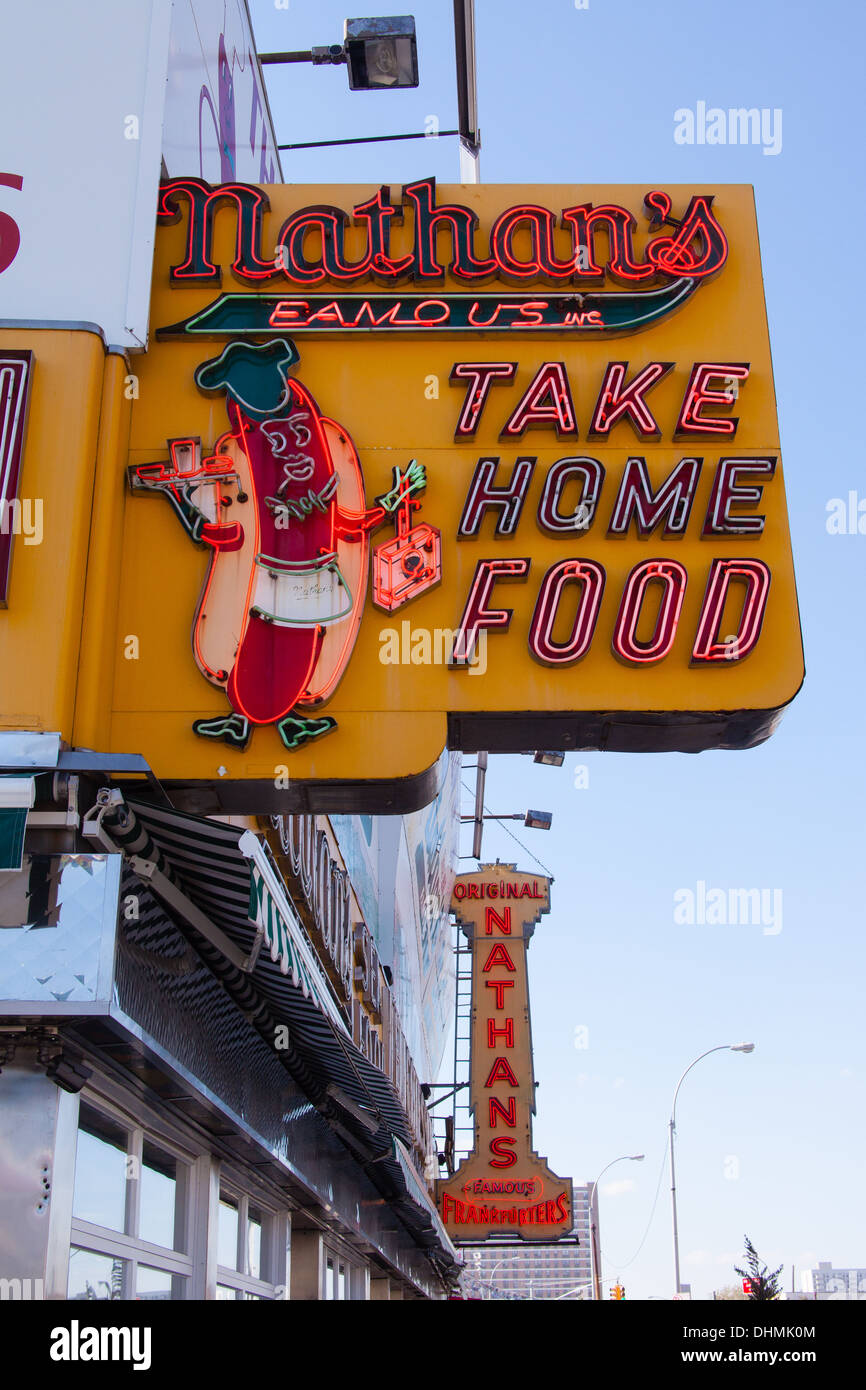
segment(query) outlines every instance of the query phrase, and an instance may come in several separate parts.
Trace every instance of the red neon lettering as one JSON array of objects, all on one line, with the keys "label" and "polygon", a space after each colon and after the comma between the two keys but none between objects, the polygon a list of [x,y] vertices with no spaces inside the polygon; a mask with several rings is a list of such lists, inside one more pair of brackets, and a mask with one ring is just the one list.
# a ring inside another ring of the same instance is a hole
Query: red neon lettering
[{"label": "red neon lettering", "polygon": [[367,223],[367,253],[365,260],[374,279],[382,283],[388,283],[400,278],[413,267],[413,255],[408,255],[395,262],[389,258],[389,241],[391,221],[403,222],[402,208],[396,208],[391,205],[389,187],[381,187],[373,197],[353,209],[354,221],[358,224]]},{"label": "red neon lettering", "polygon": [[[722,363],[702,362],[694,364],[676,427],[675,436],[699,434],[733,437],[738,427],[739,417],[705,417],[700,413],[704,404],[719,405],[732,405],[737,398],[731,383],[749,377],[750,363]],[[723,379],[725,383],[722,389],[710,389],[708,383],[715,379]]]},{"label": "red neon lettering", "polygon": [[[767,565],[760,561],[739,559],[718,559],[713,562],[702,607],[692,658],[692,663],[741,660],[752,651],[760,636],[771,580],[771,573]],[[744,581],[746,589],[736,635],[727,635],[720,641],[719,630],[731,584],[735,580]]]},{"label": "red neon lettering", "polygon": [[483,560],[478,563],[462,617],[455,637],[449,665],[456,668],[467,667],[474,655],[479,633],[483,629],[493,629],[508,630],[513,613],[512,609],[491,609],[487,608],[496,580],[524,580],[528,574],[530,567],[530,559],[517,559]]},{"label": "red neon lettering", "polygon": [[513,312],[516,310],[518,317],[514,319],[511,326],[516,329],[531,327],[543,326],[545,322],[544,311],[549,308],[549,301],[543,300],[527,301],[517,306],[505,306]]},{"label": "red neon lettering", "polygon": [[270,327],[283,327],[296,326],[300,323],[304,324],[309,320],[310,308],[308,302],[301,300],[280,300],[271,312],[268,322]]},{"label": "red neon lettering", "polygon": [[762,515],[730,515],[730,506],[735,505],[757,504],[761,501],[763,486],[749,487],[738,483],[739,474],[762,476],[768,480],[775,475],[776,459],[772,458],[740,459],[723,458],[719,461],[702,533],[703,536],[734,534],[762,534],[766,518]]},{"label": "red neon lettering", "polygon": [[[513,362],[499,363],[455,363],[448,379],[453,386],[467,382],[465,397],[455,429],[455,438],[469,438],[475,435],[492,385],[510,383],[514,378],[517,364]],[[472,315],[476,306],[470,312],[469,321],[474,325]]]},{"label": "red neon lettering", "polygon": [[170,280],[187,282],[208,280],[220,284],[222,271],[211,262],[214,214],[227,201],[235,204],[237,230],[235,259],[232,268],[237,277],[258,280],[272,277],[279,273],[276,261],[262,260],[260,254],[262,214],[269,209],[269,201],[260,188],[249,185],[227,183],[212,187],[202,179],[174,179],[161,185],[157,216],[161,223],[177,222],[181,217],[177,201],[179,194],[187,197],[189,205],[186,261],[170,270]]},{"label": "red neon lettering", "polygon": [[626,209],[613,205],[601,205],[594,208],[589,203],[564,209],[562,216],[563,223],[571,223],[573,227],[577,273],[576,279],[601,281],[604,275],[604,268],[595,261],[594,235],[597,225],[603,227],[608,240],[609,252],[607,267],[613,277],[630,284],[650,279],[656,274],[655,267],[650,263],[638,264],[633,257],[632,234],[637,224],[633,215]]},{"label": "red neon lettering", "polygon": [[498,1081],[504,1081],[515,1089],[519,1089],[519,1083],[506,1058],[498,1056],[493,1063],[484,1088],[489,1088]]},{"label": "red neon lettering", "polygon": [[501,1036],[504,1040],[504,1046],[509,1049],[514,1049],[514,1018],[507,1018],[502,1027],[497,1027],[495,1019],[491,1018],[487,1020],[487,1044],[490,1049],[495,1049],[497,1045],[496,1039]]},{"label": "red neon lettering", "polygon": [[483,515],[488,508],[499,511],[495,531],[496,536],[511,535],[516,530],[536,461],[535,458],[522,457],[517,459],[508,483],[502,487],[494,486],[494,480],[498,471],[499,461],[497,457],[479,458],[467,495],[457,532],[459,540],[477,535]]},{"label": "red neon lettering", "polygon": [[[727,261],[728,243],[723,230],[711,211],[713,198],[704,196],[693,197],[681,223],[670,217],[671,201],[666,193],[654,191],[646,196],[645,206],[654,210],[656,223],[667,223],[677,228],[676,236],[657,238],[647,244],[647,259],[662,273],[673,277],[706,278],[716,273]],[[698,240],[699,250],[695,251],[691,244]]]},{"label": "red neon lettering", "polygon": [[428,178],[403,186],[403,202],[413,204],[415,212],[415,241],[414,274],[417,281],[442,280],[446,269],[437,261],[436,250],[437,233],[441,228],[451,234],[452,254],[449,266],[456,277],[475,281],[492,277],[499,268],[495,259],[477,259],[474,253],[473,242],[479,219],[468,207],[456,204],[435,206],[435,179]]},{"label": "red neon lettering", "polygon": [[496,1001],[495,1006],[497,1010],[504,1008],[504,989],[515,987],[513,981],[486,981],[484,986],[496,990]]},{"label": "red neon lettering", "polygon": [[394,323],[398,322],[398,317],[401,304],[399,300],[388,309],[377,316],[374,312],[370,301],[365,299],[359,307],[354,323],[354,327],[360,327],[364,316],[368,319],[371,327],[378,326],[386,322]]},{"label": "red neon lettering", "polygon": [[665,517],[664,537],[682,535],[686,530],[703,461],[697,458],[685,458],[676,465],[657,491],[653,492],[645,459],[635,456],[627,461],[608,530],[610,536],[626,536],[633,516],[639,537],[648,537]]},{"label": "red neon lettering", "polygon": [[563,318],[563,323],[565,326],[590,327],[595,327],[604,328],[604,323],[600,312],[595,310],[586,312],[566,312]]},{"label": "red neon lettering", "polygon": [[318,308],[310,315],[309,322],[314,323],[318,322],[325,323],[336,323],[343,327],[347,327],[339,302],[334,300]]},{"label": "red neon lettering", "polygon": [[[554,233],[556,218],[550,210],[538,206],[529,205],[509,208],[499,216],[491,231],[491,248],[499,266],[500,277],[518,282],[543,276],[556,280],[569,279],[574,273],[576,265],[574,256],[564,262],[557,259],[554,249]],[[514,253],[513,239],[522,226],[526,226],[529,232],[531,252],[529,260],[520,262]]]},{"label": "red neon lettering", "polygon": [[[548,471],[537,515],[539,527],[551,533],[584,532],[588,530],[593,521],[605,474],[604,468],[598,460],[585,456],[559,459]],[[579,478],[582,482],[582,492],[579,504],[572,513],[564,514],[560,511],[561,496],[571,478]]]},{"label": "red neon lettering", "polygon": [[[495,1156],[489,1159],[490,1166],[496,1168],[509,1168],[518,1162],[518,1156],[515,1152],[517,1140],[508,1136],[498,1136],[490,1140],[489,1147],[490,1153]],[[510,1218],[514,1221],[515,1217],[513,1213]],[[506,1216],[503,1211],[502,1216]]]},{"label": "red neon lettering", "polygon": [[[603,567],[595,561],[568,559],[557,563],[547,572],[541,586],[530,626],[529,639],[529,651],[539,660],[548,665],[559,666],[576,662],[586,654],[592,642],[605,585],[605,572]],[[571,584],[579,584],[580,594],[570,636],[564,643],[553,642],[552,633],[564,589]]]},{"label": "red neon lettering", "polygon": [[[213,217],[218,204],[233,199],[237,208],[238,232],[234,272],[242,279],[262,280],[281,273],[300,284],[327,279],[342,285],[368,276],[386,285],[412,274],[419,283],[441,281],[448,270],[458,279],[476,282],[494,277],[521,282],[540,277],[555,281],[603,279],[603,268],[595,260],[593,241],[597,229],[605,231],[610,275],[632,285],[659,275],[694,279],[714,274],[727,260],[727,241],[711,210],[712,198],[693,197],[683,219],[672,218],[670,195],[653,190],[644,201],[654,232],[671,225],[675,234],[650,238],[644,264],[635,260],[631,241],[636,219],[626,208],[586,204],[563,210],[563,225],[572,229],[572,245],[565,259],[557,257],[554,243],[556,220],[554,211],[531,204],[505,209],[491,230],[491,256],[478,258],[473,247],[479,220],[471,208],[458,204],[436,205],[435,182],[431,177],[403,186],[403,203],[414,206],[414,253],[393,260],[388,252],[391,224],[403,220],[402,208],[392,207],[387,186],[353,209],[353,223],[366,228],[366,246],[361,260],[348,262],[343,244],[350,216],[340,208],[316,205],[295,211],[281,228],[278,259],[262,260],[260,253],[262,215],[269,205],[258,187],[234,183],[212,186],[200,179],[168,180],[161,188],[158,215],[161,223],[178,220],[177,196],[184,193],[191,203],[186,261],[172,270],[173,279],[219,281],[219,269],[212,263]],[[437,240],[440,230],[450,235],[451,251],[444,266],[437,258]],[[519,260],[514,245],[518,235],[529,237],[529,258]],[[316,259],[307,258],[304,244],[310,236],[316,241]],[[598,318],[597,310],[572,316],[591,323]],[[517,308],[517,317],[526,323],[525,311]]]},{"label": "red neon lettering", "polygon": [[548,362],[541,366],[501,432],[501,438],[520,438],[528,427],[554,425],[558,436],[577,435],[577,422],[564,362]]},{"label": "red neon lettering", "polygon": [[482,969],[482,974],[492,970],[495,965],[501,965],[505,968],[509,969],[512,973],[516,973],[516,968],[512,960],[504,943],[498,942],[492,948]]},{"label": "red neon lettering", "polygon": [[[501,915],[493,908],[489,906],[485,908],[485,934],[489,935],[493,933],[494,924],[503,934],[510,935],[512,930],[511,909],[506,907]],[[491,885],[489,890],[492,897],[496,885]]]},{"label": "red neon lettering", "polygon": [[[368,241],[367,253],[359,263],[347,263],[344,254],[344,231],[349,222],[349,217],[342,209],[331,207],[309,207],[296,212],[285,221],[278,237],[276,258],[288,277],[298,283],[313,283],[324,279],[344,283],[367,277],[371,268],[371,248]],[[315,262],[307,260],[304,253],[304,246],[310,232],[317,236],[321,259]]]},{"label": "red neon lettering", "polygon": [[[448,303],[439,299],[425,299],[416,305],[414,311],[414,320],[420,324],[431,326],[440,324],[449,320],[451,311]],[[429,313],[431,309],[435,313]]]},{"label": "red neon lettering", "polygon": [[628,386],[624,385],[628,362],[613,362],[608,364],[593,415],[589,433],[591,438],[608,436],[612,427],[625,416],[640,438],[660,438],[661,431],[644,398],[645,394],[671,371],[675,364],[671,362],[652,362],[634,377]]},{"label": "red neon lettering", "polygon": [[[643,665],[659,661],[669,653],[674,641],[687,582],[687,571],[680,562],[661,560],[648,560],[634,567],[627,580],[613,635],[613,650],[618,657],[629,664]],[[637,640],[636,633],[647,588],[652,582],[660,582],[663,590],[653,636],[647,643]]]}]

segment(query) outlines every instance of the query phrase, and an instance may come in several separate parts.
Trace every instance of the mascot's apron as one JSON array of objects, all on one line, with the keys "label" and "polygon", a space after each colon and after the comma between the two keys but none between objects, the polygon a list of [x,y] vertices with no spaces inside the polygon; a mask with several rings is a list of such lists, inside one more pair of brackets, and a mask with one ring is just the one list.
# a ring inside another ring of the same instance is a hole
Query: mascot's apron
[{"label": "mascot's apron", "polygon": [[353,603],[352,595],[340,570],[335,553],[323,556],[312,564],[302,561],[279,560],[260,554],[255,559],[256,572],[252,609],[253,614],[281,626],[312,628],[342,619],[352,611]]}]

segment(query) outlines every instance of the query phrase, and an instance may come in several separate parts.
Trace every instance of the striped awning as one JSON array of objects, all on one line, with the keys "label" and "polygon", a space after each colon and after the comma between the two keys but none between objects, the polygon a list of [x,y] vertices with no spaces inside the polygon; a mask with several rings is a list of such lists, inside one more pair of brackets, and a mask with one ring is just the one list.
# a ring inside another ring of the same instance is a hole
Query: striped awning
[{"label": "striped awning", "polygon": [[[343,1012],[263,840],[238,827],[129,799],[126,804],[165,862],[175,882],[203,914],[247,957],[254,948],[259,931],[264,940],[248,979],[278,1023],[285,1023],[293,1046],[302,1056],[307,1068],[322,1088],[336,1087],[370,1119],[361,1132],[375,1138],[374,1121],[379,1121],[385,1143],[389,1135],[410,1146],[412,1141],[407,1119],[391,1081],[354,1045]],[[123,846],[142,856],[142,847],[137,843]]]},{"label": "striped awning", "polygon": [[0,871],[17,871],[21,869],[23,861],[24,840],[29,809],[34,805],[34,777],[0,777]]}]

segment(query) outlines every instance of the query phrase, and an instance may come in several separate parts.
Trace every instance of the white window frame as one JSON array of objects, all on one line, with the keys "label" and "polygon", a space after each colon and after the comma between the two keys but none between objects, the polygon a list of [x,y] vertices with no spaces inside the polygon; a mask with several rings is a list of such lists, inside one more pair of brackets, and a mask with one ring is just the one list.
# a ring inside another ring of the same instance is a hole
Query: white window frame
[{"label": "white window frame", "polygon": [[[327,1301],[365,1301],[369,1299],[369,1272],[363,1261],[348,1257],[343,1250],[329,1244],[325,1238],[322,1253],[322,1277],[321,1299]],[[339,1293],[341,1270],[344,1278],[344,1290],[341,1297]]]},{"label": "white window frame", "polygon": [[[251,1195],[243,1190],[241,1184],[230,1176],[220,1178],[219,1203],[227,1199],[239,1212],[235,1269],[218,1264],[216,1268],[216,1282],[218,1286],[234,1289],[236,1301],[250,1295],[270,1301],[279,1301],[287,1296],[284,1280],[285,1274],[285,1254],[281,1249],[286,1239],[286,1215],[262,1200],[258,1194]],[[260,1277],[254,1276],[248,1271],[250,1206],[261,1216],[261,1230]]]},{"label": "white window frame", "polygon": [[[92,1253],[124,1260],[121,1300],[130,1301],[137,1299],[136,1283],[139,1264],[172,1277],[172,1301],[186,1301],[193,1297],[192,1284],[194,1269],[192,1246],[193,1187],[192,1172],[195,1157],[157,1130],[143,1125],[122,1109],[102,1099],[84,1096],[83,1105],[120,1127],[126,1133],[127,1183],[125,1197],[124,1232],[119,1232],[72,1216],[69,1245]],[[176,1160],[177,1168],[175,1187],[175,1238],[183,1247],[182,1251],[173,1250],[142,1240],[137,1234],[140,1221],[140,1177],[145,1141],[163,1150]],[[79,1114],[76,1142],[76,1166],[78,1159],[77,1135],[85,1127]],[[179,1299],[176,1279],[182,1279]]]}]

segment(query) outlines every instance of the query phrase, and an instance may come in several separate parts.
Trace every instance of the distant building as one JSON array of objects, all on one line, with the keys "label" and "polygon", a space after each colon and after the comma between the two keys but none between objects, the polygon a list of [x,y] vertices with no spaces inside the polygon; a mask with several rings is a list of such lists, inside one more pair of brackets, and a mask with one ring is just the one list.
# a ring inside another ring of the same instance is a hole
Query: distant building
[{"label": "distant building", "polygon": [[[566,1296],[572,1299],[593,1299],[592,1246],[589,1192],[592,1185],[574,1183],[574,1219],[571,1238],[566,1242],[527,1244],[527,1249],[518,1249],[492,1241],[482,1248],[468,1248],[463,1252],[467,1267],[460,1284],[464,1293],[471,1297],[490,1299],[554,1299]],[[598,1206],[594,1195],[593,1206],[598,1240]]]},{"label": "distant building", "polygon": [[814,1296],[819,1300],[866,1300],[866,1268],[848,1268],[842,1269],[833,1267],[830,1262],[820,1262],[816,1268],[804,1271],[802,1279],[803,1291]]}]

